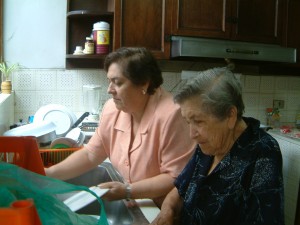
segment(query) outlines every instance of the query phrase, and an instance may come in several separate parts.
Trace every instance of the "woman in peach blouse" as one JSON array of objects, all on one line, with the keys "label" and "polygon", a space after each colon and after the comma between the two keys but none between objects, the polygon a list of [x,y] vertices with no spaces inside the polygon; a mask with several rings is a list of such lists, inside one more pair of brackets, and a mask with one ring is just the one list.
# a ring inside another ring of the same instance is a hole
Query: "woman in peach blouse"
[{"label": "woman in peach blouse", "polygon": [[194,152],[195,143],[190,139],[188,125],[182,118],[179,107],[173,102],[172,95],[161,87],[163,80],[161,72],[156,61],[149,51],[144,48],[122,48],[107,55],[104,65],[109,83],[108,93],[112,95],[111,99],[107,101],[102,111],[99,126],[87,145],[81,150],[76,152],[60,163],[47,169],[46,175],[65,180],[79,175],[97,166],[108,158],[119,173],[123,176],[125,183],[115,182],[102,183],[101,187],[110,189],[104,197],[109,200],[151,198],[159,206],[167,193],[174,187],[174,181]]}]

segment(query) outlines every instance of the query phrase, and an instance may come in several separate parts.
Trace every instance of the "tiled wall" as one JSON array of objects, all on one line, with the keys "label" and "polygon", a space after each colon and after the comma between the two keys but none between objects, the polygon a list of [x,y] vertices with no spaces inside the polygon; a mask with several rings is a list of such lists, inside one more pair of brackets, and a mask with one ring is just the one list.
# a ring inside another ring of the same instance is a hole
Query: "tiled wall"
[{"label": "tiled wall", "polygon": [[[83,97],[82,86],[88,84],[98,84],[102,85],[102,89],[101,100],[102,104],[110,97],[107,93],[107,82],[105,72],[102,70],[40,70],[26,69],[13,74],[13,88],[15,92],[15,121],[21,118],[27,120],[28,116],[33,115],[41,106],[52,103],[64,105],[74,112],[79,117],[85,110],[83,106]],[[281,123],[294,123],[296,112],[300,112],[300,77],[278,76],[257,76],[242,74],[241,81],[244,87],[243,91],[246,108],[245,115],[254,117],[259,119],[265,124],[265,108],[272,107],[273,99],[284,100],[285,104],[284,108],[281,112],[282,116]],[[181,73],[168,72],[163,72],[164,82],[164,86],[167,90],[172,91],[176,90],[181,84]]]},{"label": "tiled wall", "polygon": [[246,112],[245,115],[254,117],[260,119],[264,123],[266,122],[265,109],[273,106],[273,100],[284,100],[284,108],[280,110],[281,118],[280,120],[282,124],[294,124],[295,122],[296,113],[300,111],[300,77],[278,76],[258,76],[244,75],[241,77],[243,86],[243,96],[246,108]]},{"label": "tiled wall", "polygon": [[9,129],[9,127],[14,121],[14,100],[13,102],[14,97],[13,92],[11,95],[7,94],[1,94],[0,97],[0,135],[2,135],[5,131]]}]

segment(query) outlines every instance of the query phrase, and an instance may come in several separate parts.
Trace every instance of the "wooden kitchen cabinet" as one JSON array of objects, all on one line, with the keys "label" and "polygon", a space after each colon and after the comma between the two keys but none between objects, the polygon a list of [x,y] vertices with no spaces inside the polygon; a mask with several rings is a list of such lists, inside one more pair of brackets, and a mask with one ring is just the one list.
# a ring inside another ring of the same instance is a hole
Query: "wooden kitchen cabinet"
[{"label": "wooden kitchen cabinet", "polygon": [[230,6],[226,0],[209,0],[211,1],[203,0],[173,0],[172,23],[172,35],[204,37],[223,38],[229,39],[231,31],[228,25],[225,20],[231,12]]},{"label": "wooden kitchen cabinet", "polygon": [[287,22],[287,40],[286,38],[287,43],[287,47],[292,47],[297,49],[297,63],[295,66],[299,67],[298,68],[298,75],[300,75],[300,31],[299,27],[300,13],[300,0],[289,0],[288,3]]},{"label": "wooden kitchen cabinet", "polygon": [[[112,4],[113,4],[112,0],[68,0],[67,8],[66,47],[66,68],[98,68],[103,67],[103,62],[106,55],[100,55],[96,54],[88,55],[73,55],[76,46],[82,46],[84,49],[84,44],[87,37],[91,36],[93,28],[93,24],[100,21],[104,21],[110,23],[110,43],[112,43],[113,35],[113,18],[114,16]],[[112,45],[109,49],[112,50]]]},{"label": "wooden kitchen cabinet", "polygon": [[172,21],[172,35],[190,36],[225,39],[244,41],[265,43],[274,44],[281,44],[282,40],[282,24],[284,7],[283,3],[285,0],[210,0],[173,0]]},{"label": "wooden kitchen cabinet", "polygon": [[170,41],[169,37],[171,29],[171,10],[172,0],[115,0],[114,39],[113,45],[115,49],[122,47],[141,46],[149,49],[157,59],[168,59],[170,52]]}]

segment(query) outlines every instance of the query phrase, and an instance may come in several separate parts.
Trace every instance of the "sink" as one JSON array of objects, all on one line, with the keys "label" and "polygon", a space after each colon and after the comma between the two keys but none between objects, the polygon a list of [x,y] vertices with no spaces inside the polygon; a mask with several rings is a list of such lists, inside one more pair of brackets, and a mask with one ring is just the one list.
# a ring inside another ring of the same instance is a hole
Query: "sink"
[{"label": "sink", "polygon": [[[108,221],[110,225],[140,225],[149,224],[149,223],[143,214],[138,206],[130,207],[126,207],[126,200],[110,201],[103,200],[104,206]],[[66,182],[78,185],[83,185],[88,187],[97,185],[98,184],[111,181],[117,181],[122,182],[123,180],[113,167],[110,162],[104,162],[97,167],[75,178],[66,181]],[[100,205],[98,201],[94,201],[94,202],[81,209],[76,212],[82,214],[92,215],[99,216],[100,209]],[[70,194],[59,197],[62,199],[72,196]]]}]

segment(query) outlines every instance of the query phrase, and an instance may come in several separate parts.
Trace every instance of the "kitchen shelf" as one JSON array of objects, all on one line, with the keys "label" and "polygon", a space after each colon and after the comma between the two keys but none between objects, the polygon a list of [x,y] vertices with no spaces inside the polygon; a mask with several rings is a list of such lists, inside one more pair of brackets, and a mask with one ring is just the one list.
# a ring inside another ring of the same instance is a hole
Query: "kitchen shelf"
[{"label": "kitchen shelf", "polygon": [[106,53],[105,55],[95,54],[88,54],[80,55],[68,54],[67,53],[66,58],[71,59],[103,59],[106,57]]},{"label": "kitchen shelf", "polygon": [[110,24],[110,45],[109,52],[111,52],[113,48],[112,46],[114,23],[113,1],[109,0],[68,0],[68,3],[66,17],[66,53],[65,57],[67,69],[84,68],[103,68],[103,63],[106,55],[93,54],[91,55],[73,55],[76,46],[81,46],[84,50],[84,45],[87,37],[91,37],[93,30],[93,25],[98,22],[104,21]]},{"label": "kitchen shelf", "polygon": [[99,57],[90,58],[92,57],[86,57],[82,56],[84,57],[74,57],[66,58],[66,68],[69,69],[99,69],[104,67],[104,62],[105,56]]},{"label": "kitchen shelf", "polygon": [[87,10],[77,10],[75,11],[71,11],[67,13],[67,18],[71,19],[74,18],[91,17],[100,17],[98,16],[105,17],[113,17],[114,13],[112,12],[103,12]]}]

